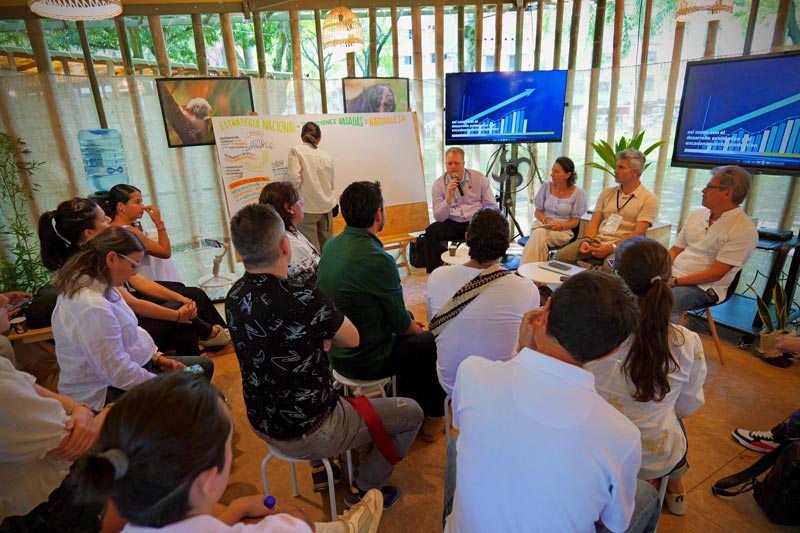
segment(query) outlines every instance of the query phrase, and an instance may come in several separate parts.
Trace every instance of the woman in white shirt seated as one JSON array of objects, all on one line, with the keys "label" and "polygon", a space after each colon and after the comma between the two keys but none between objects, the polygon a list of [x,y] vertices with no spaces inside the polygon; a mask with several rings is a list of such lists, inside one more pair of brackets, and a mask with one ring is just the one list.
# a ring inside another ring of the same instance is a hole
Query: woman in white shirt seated
[{"label": "woman in white shirt seated", "polygon": [[[192,532],[217,533],[226,532],[280,533],[312,531],[311,523],[301,510],[280,504],[272,509],[266,508],[264,495],[259,494],[234,499],[226,509],[218,504],[227,486],[233,458],[232,451],[233,421],[219,391],[195,376],[183,372],[160,376],[133,389],[114,405],[100,434],[95,451],[75,474],[80,493],[89,501],[111,498],[121,516],[128,521],[122,533],[161,531],[165,533]],[[382,494],[374,488],[361,501],[336,522],[316,525],[317,531],[336,532],[354,531],[375,532],[382,512]],[[264,519],[257,523],[247,525],[236,523],[247,517]]]},{"label": "woman in white shirt seated", "polygon": [[292,252],[288,270],[288,278],[311,288],[315,288],[317,283],[317,272],[320,259],[319,251],[312,244],[298,229],[299,222],[304,218],[303,201],[297,189],[287,182],[271,182],[263,188],[259,198],[259,203],[271,205],[283,220],[291,247]]},{"label": "woman in white shirt seated", "polygon": [[672,514],[685,514],[685,492],[681,478],[688,468],[686,457],[688,443],[681,419],[691,415],[704,404],[703,386],[707,371],[702,344],[697,333],[669,322],[674,298],[667,282],[671,274],[671,260],[668,252],[659,242],[646,237],[638,236],[626,240],[617,247],[614,268],[638,298],[640,315],[637,331],[610,357],[589,363],[584,368],[594,374],[597,392],[636,424],[641,433],[643,455],[639,478],[645,480],[657,480],[669,473],[665,503]]},{"label": "woman in white shirt seated", "polygon": [[[58,391],[98,410],[119,393],[154,377],[153,370],[177,370],[187,365],[214,365],[210,360],[198,357],[167,358],[160,353],[149,334],[138,326],[136,316],[117,290],[135,273],[144,254],[144,246],[138,237],[124,228],[110,227],[103,230],[93,238],[59,270],[56,286],[58,297],[52,317],[52,327],[57,357],[61,372]],[[112,398],[107,397],[111,387]]]},{"label": "woman in white shirt seated", "polygon": [[537,192],[534,200],[535,208],[535,219],[529,239],[524,248],[520,264],[547,261],[549,249],[564,246],[571,241],[578,230],[581,216],[587,212],[587,202],[585,192],[575,185],[577,179],[574,162],[570,158],[562,156],[556,159],[551,171],[551,179],[543,183]]}]

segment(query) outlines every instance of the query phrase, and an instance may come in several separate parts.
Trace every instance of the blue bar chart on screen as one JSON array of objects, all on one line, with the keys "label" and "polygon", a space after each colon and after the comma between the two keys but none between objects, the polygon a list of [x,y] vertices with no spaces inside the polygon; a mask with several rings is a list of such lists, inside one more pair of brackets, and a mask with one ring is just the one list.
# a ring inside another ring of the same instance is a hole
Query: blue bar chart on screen
[{"label": "blue bar chart on screen", "polygon": [[800,75],[800,53],[795,52],[751,57],[733,60],[690,62],[687,67],[673,154],[673,166],[710,167],[718,165],[735,164],[754,170],[779,174],[794,174],[800,170]]},{"label": "blue bar chart on screen", "polygon": [[558,142],[562,137],[567,71],[519,71],[513,72],[458,73],[446,74],[445,140],[447,144],[464,144],[522,142]]}]

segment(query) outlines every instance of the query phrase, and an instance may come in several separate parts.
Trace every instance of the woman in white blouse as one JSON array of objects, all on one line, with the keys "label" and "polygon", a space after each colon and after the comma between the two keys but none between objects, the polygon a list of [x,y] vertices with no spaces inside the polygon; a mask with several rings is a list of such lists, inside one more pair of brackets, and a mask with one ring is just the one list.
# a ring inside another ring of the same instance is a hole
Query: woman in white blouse
[{"label": "woman in white blouse", "polygon": [[574,184],[577,179],[574,162],[570,158],[561,156],[556,160],[551,171],[551,180],[545,181],[539,189],[535,197],[535,219],[529,239],[524,248],[520,264],[547,261],[549,249],[564,246],[571,241],[580,223],[580,217],[587,211],[587,203],[585,192]]},{"label": "woman in white blouse", "polygon": [[691,415],[704,404],[703,385],[707,371],[702,344],[698,334],[669,322],[674,298],[667,282],[671,273],[671,260],[668,252],[659,242],[638,235],[623,242],[616,249],[614,268],[638,298],[640,312],[637,330],[611,357],[588,363],[584,368],[594,374],[597,392],[636,424],[641,433],[643,455],[639,479],[655,481],[669,473],[665,503],[672,514],[685,514],[685,491],[681,479],[688,468],[686,457],[688,442],[681,419]]},{"label": "woman in white blouse", "polygon": [[259,198],[260,203],[270,205],[275,209],[283,221],[291,246],[292,252],[288,270],[288,279],[298,282],[315,289],[317,282],[317,272],[320,259],[319,251],[312,244],[298,229],[299,222],[304,218],[303,201],[298,191],[288,182],[273,182],[268,184],[263,188]]},{"label": "woman in white blouse", "polygon": [[152,378],[154,370],[175,370],[201,362],[201,357],[168,358],[159,352],[150,335],[138,326],[136,316],[117,290],[135,273],[145,252],[144,245],[138,237],[124,228],[109,226],[92,239],[59,270],[56,286],[58,297],[52,317],[52,327],[61,374],[59,385],[60,392],[97,410],[101,409],[107,401],[108,390],[112,387],[112,395]]}]

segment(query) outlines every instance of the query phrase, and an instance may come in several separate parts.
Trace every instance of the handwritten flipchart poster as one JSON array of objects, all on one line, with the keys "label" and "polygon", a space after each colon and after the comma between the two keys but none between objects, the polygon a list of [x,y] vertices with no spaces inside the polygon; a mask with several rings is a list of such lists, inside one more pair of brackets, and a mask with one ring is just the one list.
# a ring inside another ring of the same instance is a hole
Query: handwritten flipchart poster
[{"label": "handwritten flipchart poster", "polygon": [[386,206],[425,201],[426,196],[421,157],[413,113],[369,113],[365,114],[223,117],[212,117],[219,161],[229,214],[233,215],[243,206],[257,201],[261,190],[266,183],[286,180],[288,172],[288,154],[291,147],[302,143],[300,133],[304,122],[313,121],[319,125],[322,133],[320,147],[332,156],[335,172],[335,189],[339,195],[349,183],[363,180],[380,181]]}]

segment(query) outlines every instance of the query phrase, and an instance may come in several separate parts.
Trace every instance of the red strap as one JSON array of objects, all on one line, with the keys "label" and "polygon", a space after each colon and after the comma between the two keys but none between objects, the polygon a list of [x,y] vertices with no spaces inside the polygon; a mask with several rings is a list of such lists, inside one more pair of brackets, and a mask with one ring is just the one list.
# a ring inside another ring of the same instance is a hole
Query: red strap
[{"label": "red strap", "polygon": [[375,444],[386,460],[393,466],[401,460],[381,420],[374,408],[366,397],[349,397],[345,396],[344,399],[348,401],[358,413],[360,417],[364,420]]}]

